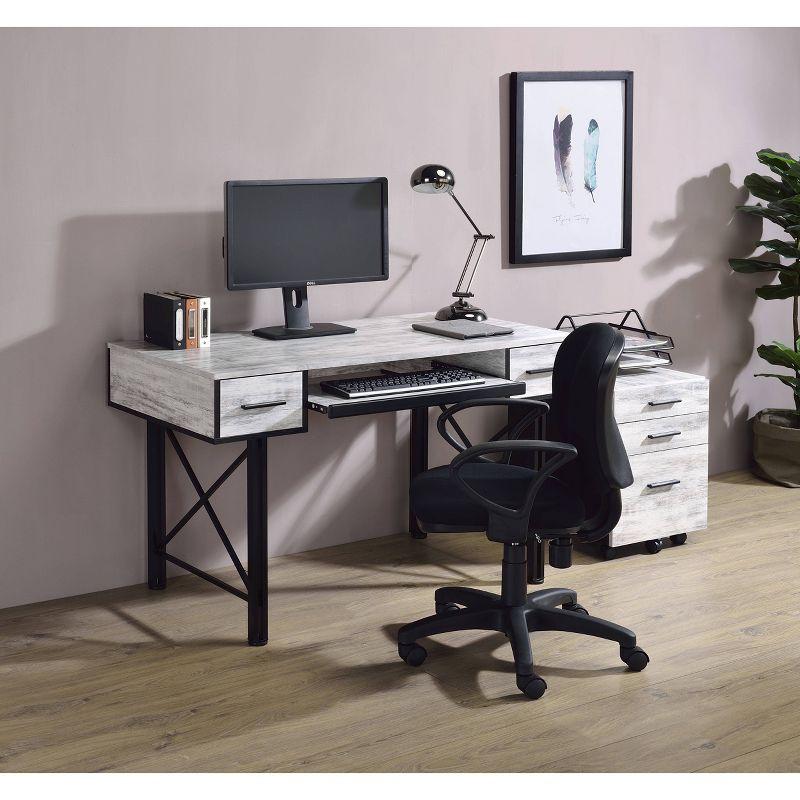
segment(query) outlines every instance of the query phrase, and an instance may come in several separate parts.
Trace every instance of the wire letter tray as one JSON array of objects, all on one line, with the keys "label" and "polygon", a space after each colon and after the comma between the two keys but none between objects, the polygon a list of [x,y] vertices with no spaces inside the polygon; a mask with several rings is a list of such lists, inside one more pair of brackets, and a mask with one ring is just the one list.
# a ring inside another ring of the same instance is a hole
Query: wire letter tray
[{"label": "wire letter tray", "polygon": [[[674,349],[674,342],[671,336],[649,330],[645,324],[640,313],[635,309],[625,309],[615,311],[590,313],[573,315],[564,315],[556,326],[556,330],[576,329],[582,324],[593,321],[604,321],[625,335],[625,343],[620,365],[620,372],[625,372],[669,366],[673,363],[670,351]],[[595,318],[612,317],[610,321]]]}]

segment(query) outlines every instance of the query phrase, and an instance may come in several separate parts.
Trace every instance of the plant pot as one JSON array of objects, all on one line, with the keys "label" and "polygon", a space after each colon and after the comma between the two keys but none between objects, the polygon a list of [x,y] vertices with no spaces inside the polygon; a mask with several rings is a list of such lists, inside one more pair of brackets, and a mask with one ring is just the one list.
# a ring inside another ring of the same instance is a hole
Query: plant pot
[{"label": "plant pot", "polygon": [[753,471],[757,476],[786,487],[800,488],[800,412],[786,409],[764,409],[750,420],[753,437]]}]

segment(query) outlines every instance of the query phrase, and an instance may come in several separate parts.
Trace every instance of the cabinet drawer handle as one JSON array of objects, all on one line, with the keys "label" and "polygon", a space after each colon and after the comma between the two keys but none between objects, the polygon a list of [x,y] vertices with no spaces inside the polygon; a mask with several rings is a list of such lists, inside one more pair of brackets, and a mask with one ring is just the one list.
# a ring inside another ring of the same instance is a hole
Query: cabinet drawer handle
[{"label": "cabinet drawer handle", "polygon": [[244,404],[240,405],[242,410],[250,410],[268,408],[280,406],[286,404],[286,400],[278,400],[276,401],[268,401],[260,403]]},{"label": "cabinet drawer handle", "polygon": [[681,430],[672,430],[659,433],[649,434],[647,436],[648,439],[652,440],[670,437],[681,435]]},{"label": "cabinet drawer handle", "polygon": [[665,405],[670,405],[682,402],[682,399],[679,398],[675,399],[671,399],[660,401],[654,401],[652,400],[648,402],[649,406],[653,407]]},{"label": "cabinet drawer handle", "polygon": [[673,479],[669,480],[659,481],[652,482],[647,484],[647,488],[652,489],[666,487],[679,484],[682,482],[678,479]]},{"label": "cabinet drawer handle", "polygon": [[536,374],[549,373],[553,372],[553,366],[537,368],[526,369],[526,374]]}]

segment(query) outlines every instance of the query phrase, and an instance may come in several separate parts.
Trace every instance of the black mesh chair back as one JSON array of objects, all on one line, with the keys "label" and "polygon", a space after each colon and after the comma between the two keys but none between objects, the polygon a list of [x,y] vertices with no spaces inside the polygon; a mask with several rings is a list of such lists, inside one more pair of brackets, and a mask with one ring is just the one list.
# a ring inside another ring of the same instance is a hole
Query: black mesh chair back
[{"label": "black mesh chair back", "polygon": [[551,412],[548,416],[547,438],[575,445],[578,457],[558,471],[558,477],[568,483],[581,496],[589,517],[595,516],[608,506],[609,494],[614,494],[633,483],[631,468],[614,415],[614,388],[624,341],[623,334],[604,323],[589,323],[571,332],[558,349],[554,364]]}]

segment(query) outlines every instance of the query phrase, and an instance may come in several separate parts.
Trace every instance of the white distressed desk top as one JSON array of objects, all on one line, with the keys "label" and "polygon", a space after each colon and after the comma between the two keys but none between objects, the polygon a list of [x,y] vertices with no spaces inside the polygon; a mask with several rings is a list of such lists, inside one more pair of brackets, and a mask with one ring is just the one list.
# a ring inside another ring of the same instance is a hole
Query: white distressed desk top
[{"label": "white distressed desk top", "polygon": [[134,352],[142,358],[217,380],[228,378],[306,370],[315,370],[396,360],[434,358],[450,355],[560,342],[565,338],[567,332],[490,318],[490,323],[513,328],[515,333],[509,335],[468,340],[460,340],[412,330],[411,322],[434,320],[433,313],[423,313],[340,321],[357,329],[356,334],[350,334],[282,341],[273,341],[254,336],[249,332],[222,333],[212,334],[210,348],[174,351],[162,349],[140,341],[108,343],[109,348],[119,348]]}]

